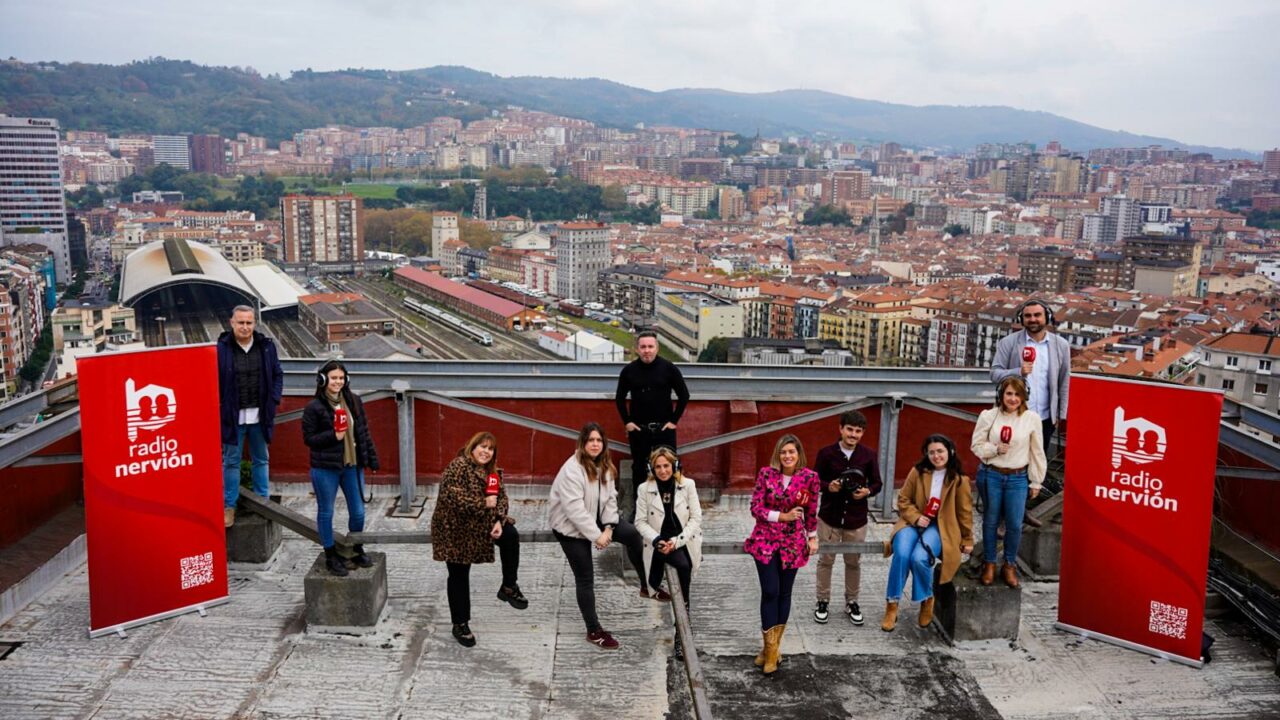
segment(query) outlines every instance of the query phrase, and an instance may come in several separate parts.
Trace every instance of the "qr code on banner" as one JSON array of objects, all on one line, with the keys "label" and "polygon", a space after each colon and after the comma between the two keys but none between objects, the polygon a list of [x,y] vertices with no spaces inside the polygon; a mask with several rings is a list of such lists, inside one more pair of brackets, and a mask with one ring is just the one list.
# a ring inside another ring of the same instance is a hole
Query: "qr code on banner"
[{"label": "qr code on banner", "polygon": [[1188,613],[1187,609],[1154,601],[1150,602],[1149,631],[1177,639],[1185,639],[1187,626]]},{"label": "qr code on banner", "polygon": [[203,554],[180,559],[181,581],[181,586],[183,590],[213,582],[213,555],[211,551]]}]

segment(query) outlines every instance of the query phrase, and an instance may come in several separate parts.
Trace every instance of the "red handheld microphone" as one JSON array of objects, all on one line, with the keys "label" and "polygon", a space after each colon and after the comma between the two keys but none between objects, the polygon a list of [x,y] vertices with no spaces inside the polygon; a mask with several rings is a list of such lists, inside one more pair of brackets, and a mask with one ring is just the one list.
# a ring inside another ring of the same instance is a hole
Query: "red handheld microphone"
[{"label": "red handheld microphone", "polygon": [[1022,350],[1022,360],[1025,362],[1034,362],[1036,358],[1036,348],[1033,346],[1024,346]]},{"label": "red handheld microphone", "polygon": [[349,418],[348,414],[344,408],[339,407],[334,410],[334,433],[346,431],[349,427]]},{"label": "red handheld microphone", "polygon": [[499,494],[500,486],[500,476],[496,473],[490,473],[487,478],[485,493],[488,496],[495,496]]},{"label": "red handheld microphone", "polygon": [[924,512],[925,515],[930,518],[936,518],[940,508],[941,501],[939,497],[934,496],[930,498]]},{"label": "red handheld microphone", "polygon": [[1000,433],[1000,441],[1007,444],[1011,441],[1012,435],[1012,430],[1011,426],[1001,426]]},{"label": "red handheld microphone", "polygon": [[807,505],[810,499],[810,493],[806,490],[799,490],[795,497],[796,504],[795,505],[796,508],[804,509]]}]

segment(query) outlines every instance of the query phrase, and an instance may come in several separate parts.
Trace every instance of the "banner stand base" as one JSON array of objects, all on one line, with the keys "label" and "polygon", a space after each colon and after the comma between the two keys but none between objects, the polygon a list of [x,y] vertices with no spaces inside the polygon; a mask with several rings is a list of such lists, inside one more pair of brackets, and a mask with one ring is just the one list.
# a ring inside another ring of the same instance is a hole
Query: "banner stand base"
[{"label": "banner stand base", "polygon": [[207,608],[225,603],[230,600],[230,595],[198,603],[146,617],[102,628],[89,630],[89,635],[91,639],[107,635],[114,634],[122,638],[127,638],[126,629],[174,617],[191,612],[198,612],[201,617],[205,617]]},{"label": "banner stand base", "polygon": [[1203,667],[1203,660],[1194,660],[1122,639],[1070,625],[1062,622],[1055,622],[1054,628],[1079,635],[1085,638],[1103,641],[1121,647],[1199,669]]}]

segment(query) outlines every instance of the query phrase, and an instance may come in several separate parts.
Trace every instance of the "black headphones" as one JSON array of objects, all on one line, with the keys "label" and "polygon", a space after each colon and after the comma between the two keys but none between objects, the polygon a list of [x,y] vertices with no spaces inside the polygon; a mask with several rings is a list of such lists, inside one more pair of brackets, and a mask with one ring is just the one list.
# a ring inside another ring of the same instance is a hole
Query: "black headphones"
[{"label": "black headphones", "polygon": [[659,450],[665,449],[675,456],[673,468],[673,477],[678,474],[681,474],[682,464],[680,459],[674,448],[664,445],[660,445],[651,449],[649,456],[646,460],[645,464],[647,476],[654,476],[652,464],[653,455]]},{"label": "black headphones", "polygon": [[1039,298],[1033,297],[1026,300],[1018,306],[1015,317],[1019,325],[1023,324],[1023,316],[1025,309],[1028,305],[1041,305],[1045,310],[1047,326],[1056,326],[1056,320],[1053,309],[1047,302]]},{"label": "black headphones", "polygon": [[347,369],[342,364],[335,360],[331,360],[323,365],[317,373],[316,379],[317,385],[317,389],[323,388],[328,382],[327,374],[335,369],[339,369],[343,371],[343,388],[349,387],[350,381],[350,375]]}]

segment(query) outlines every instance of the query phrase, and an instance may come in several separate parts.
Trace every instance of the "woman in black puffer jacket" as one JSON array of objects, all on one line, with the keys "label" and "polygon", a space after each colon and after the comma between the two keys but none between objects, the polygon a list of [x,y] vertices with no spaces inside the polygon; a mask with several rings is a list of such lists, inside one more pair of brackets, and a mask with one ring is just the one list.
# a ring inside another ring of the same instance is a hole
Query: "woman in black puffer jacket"
[{"label": "woman in black puffer jacket", "polygon": [[[315,398],[303,409],[302,424],[303,440],[310,449],[310,476],[317,499],[317,526],[326,557],[326,565],[332,574],[347,576],[346,566],[335,550],[332,524],[337,491],[341,486],[349,513],[348,530],[358,533],[364,529],[365,512],[362,492],[363,468],[378,470],[378,461],[362,402],[350,390],[346,369],[340,361],[332,360],[321,366],[316,378],[317,388]],[[356,544],[353,562],[360,567],[370,567],[372,563],[361,544]]]}]

